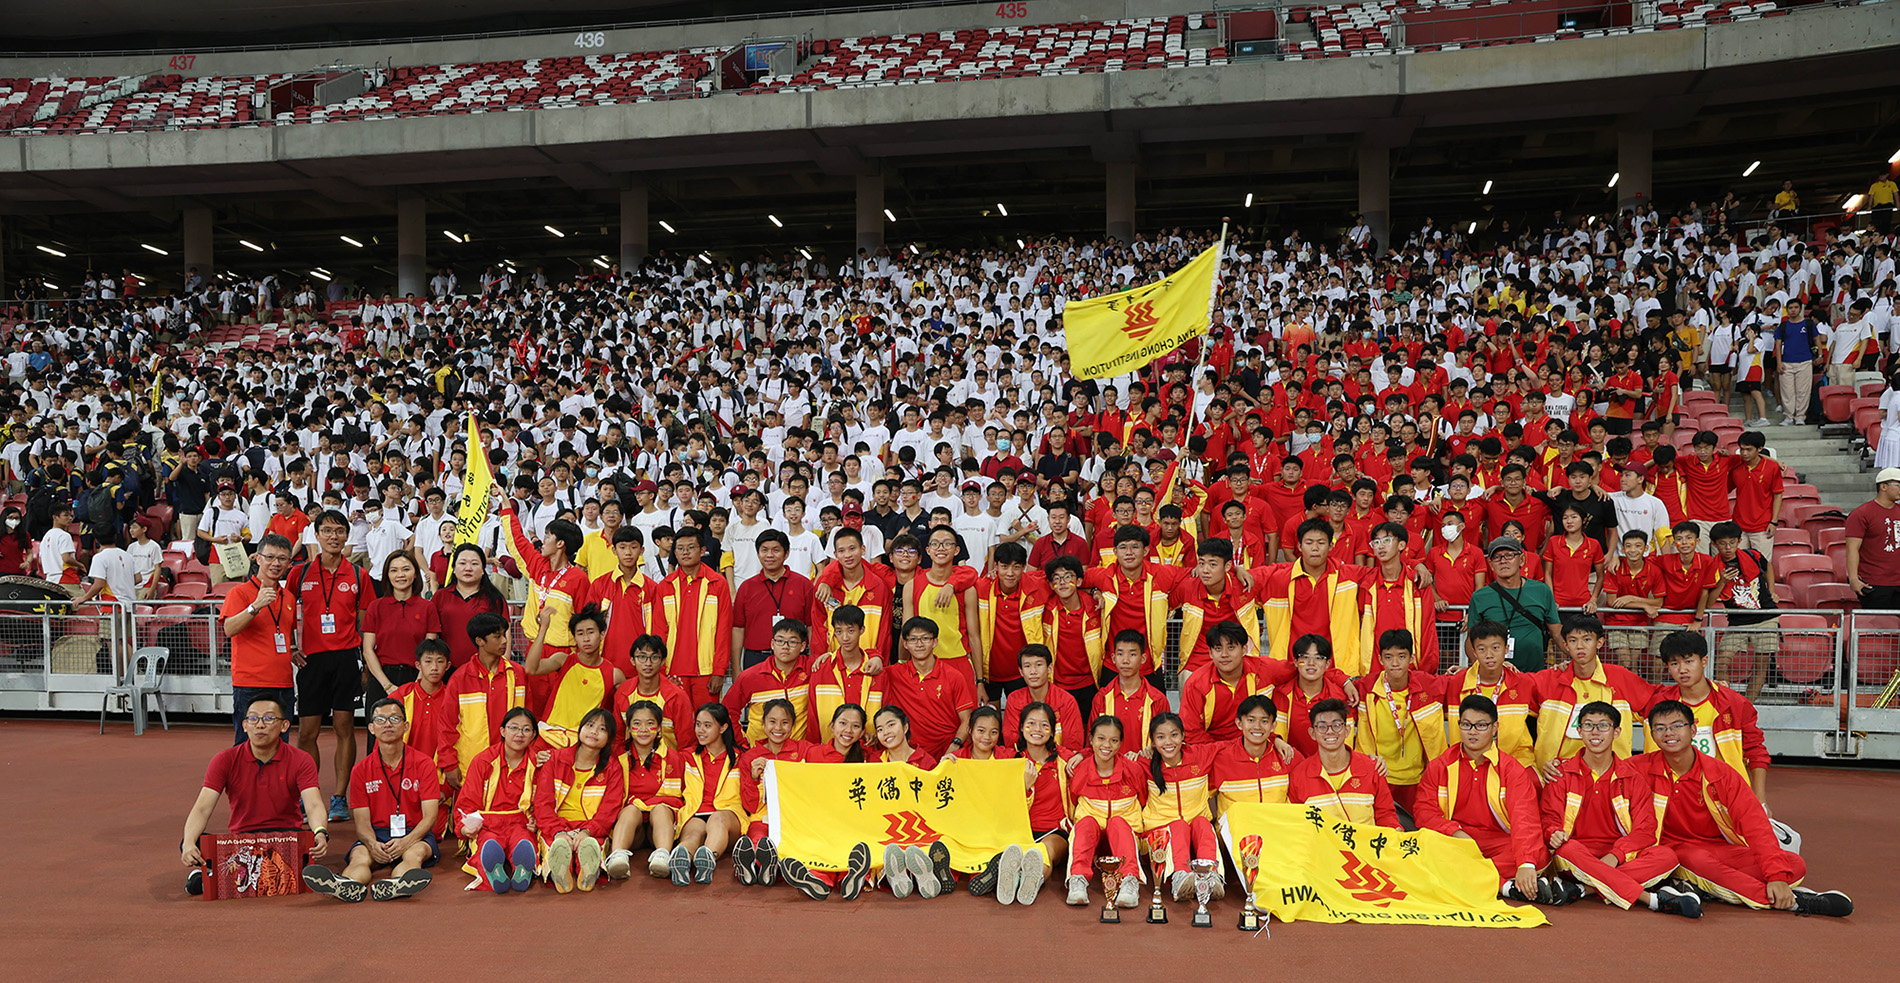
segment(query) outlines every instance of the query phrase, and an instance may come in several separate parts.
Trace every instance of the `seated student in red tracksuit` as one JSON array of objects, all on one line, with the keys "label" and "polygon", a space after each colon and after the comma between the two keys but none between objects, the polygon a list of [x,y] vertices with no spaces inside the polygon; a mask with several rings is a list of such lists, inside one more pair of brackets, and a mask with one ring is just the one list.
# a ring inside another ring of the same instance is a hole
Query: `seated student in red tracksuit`
[{"label": "seated student in red tracksuit", "polygon": [[537,768],[530,748],[540,731],[534,714],[523,706],[508,709],[501,724],[502,742],[474,756],[452,810],[459,837],[469,846],[470,859],[463,869],[482,879],[480,886],[497,894],[525,891],[531,886],[539,858],[530,821]]},{"label": "seated student in red tracksuit", "polygon": [[733,848],[732,863],[735,877],[741,885],[774,884],[778,871],[779,859],[768,822],[763,779],[767,761],[808,761],[811,745],[792,736],[803,729],[793,704],[789,699],[775,698],[763,703],[761,723],[763,738],[741,755],[739,762],[741,803],[748,821],[745,834],[739,837]]},{"label": "seated student in red tracksuit", "polygon": [[1147,761],[1150,777],[1142,826],[1148,831],[1152,872],[1157,879],[1166,878],[1175,901],[1187,900],[1194,888],[1189,862],[1196,859],[1213,860],[1218,865],[1221,859],[1212,824],[1210,777],[1220,744],[1187,745],[1181,719],[1171,712],[1161,712],[1150,725],[1149,741],[1152,751]]},{"label": "seated student in red tracksuit", "polygon": [[614,880],[626,879],[631,873],[632,850],[644,831],[651,848],[647,868],[650,876],[664,878],[670,875],[670,860],[684,804],[686,753],[667,741],[666,721],[668,711],[657,700],[637,699],[624,711],[623,720],[627,737],[625,754],[620,758],[625,776],[626,802],[614,826],[603,871]]},{"label": "seated student in red tracksuit", "polygon": [[1320,699],[1308,709],[1308,723],[1317,745],[1316,754],[1301,759],[1289,772],[1287,802],[1299,804],[1309,803],[1319,806],[1330,818],[1355,824],[1402,828],[1389,784],[1373,758],[1350,748],[1350,708],[1340,699]]},{"label": "seated student in red tracksuit", "polygon": [[1071,861],[1067,883],[1067,904],[1080,906],[1088,903],[1089,876],[1093,870],[1098,846],[1105,846],[1112,855],[1121,858],[1122,882],[1113,903],[1122,908],[1134,908],[1140,904],[1139,864],[1136,849],[1134,826],[1140,819],[1147,796],[1149,775],[1142,765],[1121,755],[1124,729],[1118,717],[1104,716],[1090,724],[1090,754],[1075,760],[1069,777],[1071,837]]},{"label": "seated student in red tracksuit", "polygon": [[[953,889],[953,877],[947,845],[938,840],[925,847],[911,845],[887,844],[884,851],[882,872],[885,883],[897,898],[907,897],[913,889],[922,898],[932,898]],[[876,747],[868,759],[877,762],[904,763],[925,771],[934,770],[939,760],[930,753],[912,745],[912,728],[909,716],[902,708],[893,705],[880,708],[872,718]],[[961,747],[966,742],[959,737],[956,746]],[[962,678],[951,674],[948,679]]]},{"label": "seated student in red tracksuit", "polygon": [[1701,891],[1727,903],[1808,914],[1844,916],[1852,913],[1853,902],[1840,891],[1818,892],[1798,886],[1807,872],[1802,857],[1780,848],[1768,817],[1745,777],[1720,760],[1695,750],[1696,711],[1679,700],[1662,700],[1648,714],[1649,732],[1659,747],[1637,759],[1648,776],[1658,814],[1661,843],[1677,852],[1679,875]]},{"label": "seated student in red tracksuit", "polygon": [[1498,716],[1496,704],[1484,696],[1472,695],[1461,700],[1458,717],[1460,743],[1427,764],[1416,795],[1414,816],[1419,828],[1474,840],[1486,858],[1495,864],[1501,879],[1500,897],[1551,904],[1567,904],[1583,897],[1578,885],[1537,875],[1548,863],[1536,779],[1530,769],[1498,750],[1495,742]]},{"label": "seated student in red tracksuit", "polygon": [[625,775],[614,755],[616,723],[610,712],[598,706],[582,717],[576,729],[576,744],[553,750],[545,764],[538,768],[532,809],[545,869],[557,892],[591,891],[602,872],[606,844],[625,802]]},{"label": "seated student in red tracksuit", "polygon": [[[841,872],[813,871],[794,858],[780,857],[780,875],[812,900],[824,900],[835,886],[844,900],[853,900],[860,894],[873,872],[870,844],[861,842],[852,847],[848,855],[846,870]],[[869,722],[864,706],[854,702],[844,702],[832,710],[824,729],[829,735],[828,743],[808,745],[806,761],[821,763],[861,763],[867,760],[864,739]]]},{"label": "seated student in red tracksuit", "polygon": [[1648,890],[1668,876],[1679,863],[1675,851],[1659,844],[1648,777],[1636,760],[1616,756],[1614,746],[1622,722],[1620,710],[1608,702],[1594,701],[1580,707],[1575,716],[1584,747],[1576,756],[1557,761],[1555,777],[1543,788],[1542,801],[1544,828],[1556,869],[1569,873],[1608,902],[1626,910],[1638,904],[1667,913],[1699,919],[1702,908],[1699,896],[1665,885]]}]

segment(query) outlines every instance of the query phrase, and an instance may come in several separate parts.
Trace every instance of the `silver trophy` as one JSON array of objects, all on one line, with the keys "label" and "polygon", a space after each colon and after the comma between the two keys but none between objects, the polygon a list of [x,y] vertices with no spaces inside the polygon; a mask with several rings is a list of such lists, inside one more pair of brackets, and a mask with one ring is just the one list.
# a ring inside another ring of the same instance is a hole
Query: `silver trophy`
[{"label": "silver trophy", "polygon": [[1217,861],[1210,859],[1195,859],[1190,861],[1197,906],[1192,918],[1191,925],[1198,928],[1211,928],[1212,922],[1207,906],[1213,894],[1217,873]]}]

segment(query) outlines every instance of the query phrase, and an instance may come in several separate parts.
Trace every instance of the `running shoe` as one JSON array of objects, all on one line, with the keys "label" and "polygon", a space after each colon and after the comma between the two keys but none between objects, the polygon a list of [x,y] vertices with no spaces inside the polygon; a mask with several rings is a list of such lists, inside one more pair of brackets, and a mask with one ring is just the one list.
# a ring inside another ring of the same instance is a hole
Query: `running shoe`
[{"label": "running shoe", "polygon": [[608,855],[603,865],[603,871],[611,880],[623,880],[629,877],[631,870],[631,852],[627,850],[616,850]]},{"label": "running shoe", "polygon": [[860,842],[854,845],[849,852],[846,871],[839,885],[840,896],[846,900],[852,900],[859,896],[871,874],[871,852],[868,844]]},{"label": "running shoe", "polygon": [[951,866],[951,858],[947,846],[938,840],[924,850],[932,865],[932,871],[939,884],[939,894],[948,894],[954,890],[955,874]]},{"label": "running shoe", "polygon": [[772,841],[767,838],[762,838],[757,841],[757,855],[756,859],[758,879],[759,883],[769,886],[777,882],[780,865],[780,858]]},{"label": "running shoe", "polygon": [[324,865],[313,864],[306,867],[302,873],[304,882],[314,892],[329,895],[344,901],[353,903],[363,901],[368,893],[365,885],[344,877]]},{"label": "running shoe", "polygon": [[777,863],[786,881],[812,900],[823,900],[828,897],[830,890],[823,880],[814,875],[803,863],[793,858],[783,858]]},{"label": "running shoe", "polygon": [[1666,885],[1659,885],[1653,894],[1657,901],[1656,910],[1693,919],[1701,917],[1703,910],[1701,900],[1696,894],[1681,891]]},{"label": "running shoe", "polygon": [[584,892],[592,890],[599,879],[603,866],[601,843],[590,835],[582,838],[576,850],[576,862],[578,869],[577,888]]},{"label": "running shoe", "polygon": [[1071,906],[1083,906],[1089,903],[1088,893],[1089,883],[1085,877],[1074,875],[1067,877],[1067,894],[1066,903]]},{"label": "running shoe", "polygon": [[1016,892],[1015,902],[1022,905],[1033,904],[1045,879],[1045,873],[1040,853],[1025,852],[1020,880]]},{"label": "running shoe", "polygon": [[1844,917],[1852,914],[1854,906],[1850,898],[1842,892],[1836,890],[1832,891],[1818,892],[1803,888],[1795,887],[1796,913],[1837,917]]},{"label": "running shoe", "polygon": [[328,821],[334,823],[346,822],[352,817],[345,795],[333,795],[329,801]]},{"label": "running shoe", "polygon": [[1126,876],[1121,882],[1116,901],[1117,906],[1124,909],[1132,909],[1140,906],[1141,883],[1135,876]]},{"label": "running shoe", "polygon": [[571,839],[563,836],[555,839],[548,849],[547,862],[556,892],[563,894],[572,892],[575,888],[574,855],[574,847]]},{"label": "running shoe", "polygon": [[694,852],[692,862],[694,883],[703,885],[712,883],[716,861],[716,856],[707,846],[701,846]]},{"label": "running shoe", "polygon": [[891,889],[893,896],[900,899],[908,897],[913,889],[904,848],[898,845],[887,845],[884,854],[883,874],[886,882]]},{"label": "running shoe", "polygon": [[666,878],[669,874],[671,851],[656,848],[650,854],[648,864],[649,875],[656,878]]},{"label": "running shoe", "polygon": [[942,881],[938,878],[933,857],[923,848],[914,846],[904,847],[903,855],[912,879],[915,883],[918,895],[926,899],[936,897],[943,889]]},{"label": "running shoe", "polygon": [[758,882],[759,878],[757,852],[754,843],[750,837],[740,836],[733,847],[731,865],[735,879],[741,886],[750,886]]},{"label": "running shoe", "polygon": [[674,885],[683,886],[690,884],[692,879],[692,857],[688,850],[682,845],[676,845],[670,853],[668,862],[670,878]]}]

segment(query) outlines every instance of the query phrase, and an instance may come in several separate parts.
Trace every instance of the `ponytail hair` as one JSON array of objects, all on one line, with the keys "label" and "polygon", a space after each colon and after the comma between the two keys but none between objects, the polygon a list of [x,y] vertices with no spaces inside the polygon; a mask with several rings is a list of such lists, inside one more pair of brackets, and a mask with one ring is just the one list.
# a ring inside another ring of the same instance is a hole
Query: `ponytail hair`
[{"label": "ponytail hair", "polygon": [[724,728],[719,740],[728,759],[729,768],[737,760],[738,746],[733,730],[729,711],[721,702],[711,701],[699,706],[694,713],[708,715]]},{"label": "ponytail hair", "polygon": [[[632,722],[636,713],[644,711],[652,715],[656,723],[664,722],[663,711],[659,705],[649,700],[641,700],[630,704],[625,715],[625,744],[629,754],[635,753],[635,749],[632,736]],[[642,768],[650,767],[653,755],[657,753],[660,743],[656,738],[655,751],[649,753],[646,759],[638,761]]]},{"label": "ponytail hair", "polygon": [[[1151,752],[1149,763],[1151,777],[1158,792],[1165,792],[1167,787],[1164,775],[1164,764],[1159,750]],[[1163,724],[1171,724],[1179,728],[1183,727],[1181,716],[1171,712],[1164,712],[1157,715],[1151,720],[1149,728],[1149,737],[1151,749],[1155,735]]]}]

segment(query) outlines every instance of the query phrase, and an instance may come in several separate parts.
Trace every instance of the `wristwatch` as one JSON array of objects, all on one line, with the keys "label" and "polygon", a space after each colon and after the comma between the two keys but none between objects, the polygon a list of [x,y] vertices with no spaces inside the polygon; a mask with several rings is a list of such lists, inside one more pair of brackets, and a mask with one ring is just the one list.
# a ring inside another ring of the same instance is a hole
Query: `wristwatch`
[{"label": "wristwatch", "polygon": [[961,738],[955,738],[950,742],[951,747],[960,749],[960,748],[964,747],[966,742]]},{"label": "wristwatch", "polygon": [[312,835],[324,835],[327,839],[327,827],[320,827],[312,830]]}]

